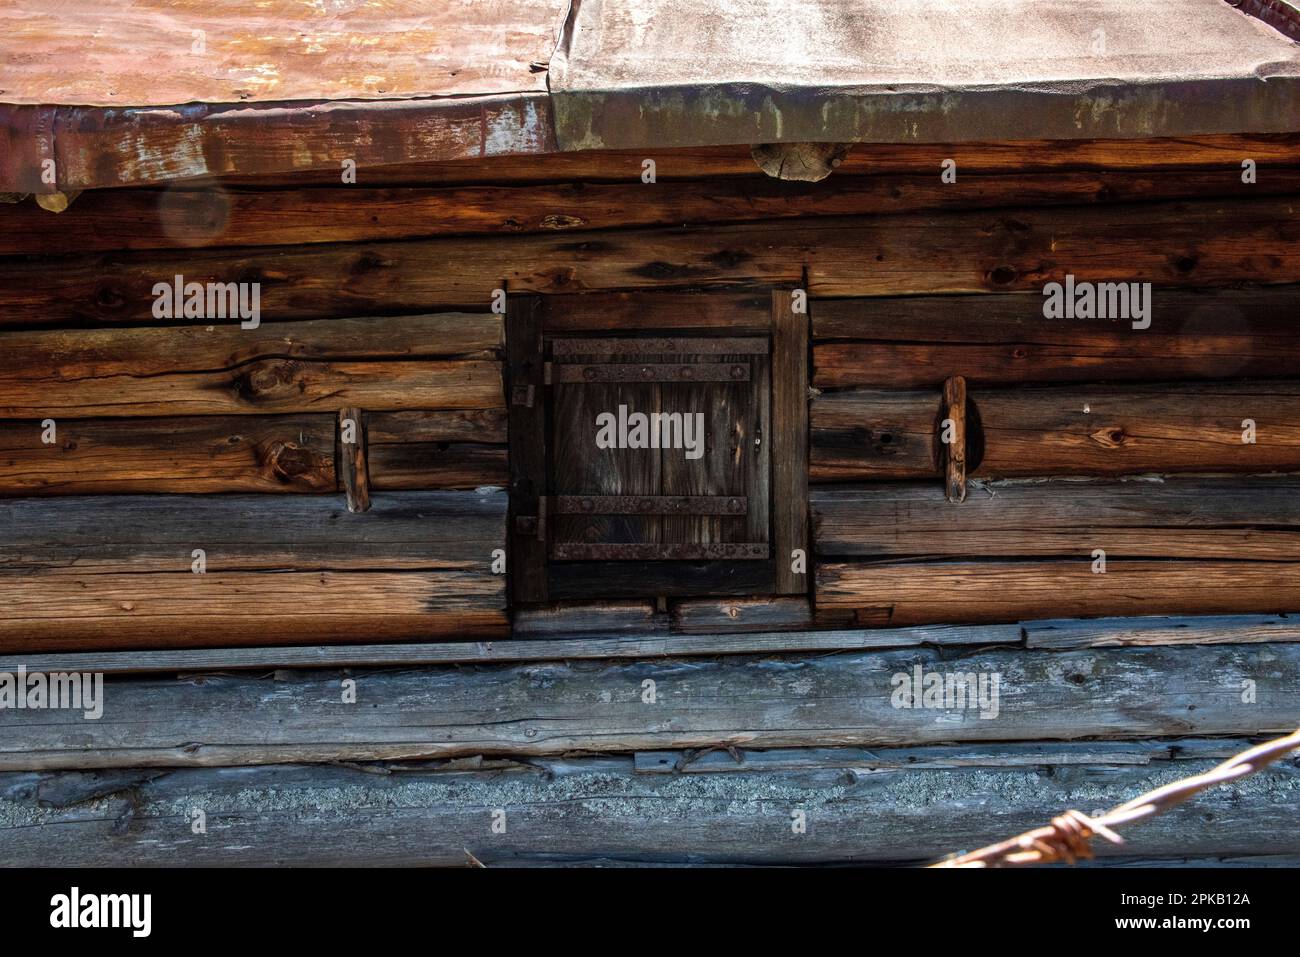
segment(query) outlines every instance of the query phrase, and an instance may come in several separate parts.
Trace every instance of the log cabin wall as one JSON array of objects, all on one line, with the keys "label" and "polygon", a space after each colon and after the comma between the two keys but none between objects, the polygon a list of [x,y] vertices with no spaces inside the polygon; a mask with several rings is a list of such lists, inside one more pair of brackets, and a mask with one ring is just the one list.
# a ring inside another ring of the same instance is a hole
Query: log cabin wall
[{"label": "log cabin wall", "polygon": [[[1279,613],[1296,607],[1300,465],[1300,226],[1300,137],[1266,134],[1146,141],[855,147],[829,179],[813,184],[776,181],[759,172],[746,147],[655,152],[655,182],[643,182],[644,151],[579,153],[361,169],[356,186],[319,172],[287,178],[242,177],[87,192],[56,216],[26,201],[0,209],[0,528],[1,651],[368,642],[470,636],[689,634],[1149,614]],[[772,428],[771,480],[795,495],[772,495],[770,577],[714,576],[695,561],[660,570],[659,585],[607,565],[556,578],[553,590],[520,595],[519,528],[539,529],[519,507],[518,458],[533,430],[514,397],[507,328],[535,307],[540,351],[569,335],[768,337],[774,407],[806,393],[806,416]],[[1043,318],[1044,284],[1078,282],[1152,282],[1153,324]],[[186,282],[260,284],[260,324],[157,318],[155,287],[178,276]],[[953,499],[942,425],[961,406],[966,500]],[[807,524],[807,572],[792,578],[783,556],[799,545],[800,515]],[[793,291],[807,292],[807,310],[778,318]],[[941,181],[942,160],[956,161],[957,183]],[[1242,160],[1257,163],[1256,182],[1243,183]],[[808,499],[783,526],[779,507]]]}]

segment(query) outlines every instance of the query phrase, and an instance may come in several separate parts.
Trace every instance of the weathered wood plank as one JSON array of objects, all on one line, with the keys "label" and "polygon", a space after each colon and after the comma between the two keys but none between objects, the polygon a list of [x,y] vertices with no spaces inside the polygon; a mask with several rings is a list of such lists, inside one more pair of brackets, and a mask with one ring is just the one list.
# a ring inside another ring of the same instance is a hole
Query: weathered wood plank
[{"label": "weathered wood plank", "polygon": [[1044,298],[1037,293],[999,295],[820,300],[812,308],[814,338],[813,383],[818,388],[939,388],[948,376],[963,375],[974,388],[1005,383],[1106,380],[1199,379],[1293,375],[1300,366],[1300,336],[1295,335],[1295,314],[1300,305],[1300,286],[1288,285],[1233,289],[1155,289],[1151,296],[1151,328],[1136,330],[1128,320],[1050,320],[1043,317]]},{"label": "weathered wood plank", "polygon": [[[487,866],[600,858],[631,862],[759,864],[920,862],[981,845],[1041,824],[1067,807],[1106,808],[1180,777],[1205,772],[1215,763],[1189,741],[1183,754],[1158,741],[1131,747],[1140,763],[1111,764],[1090,745],[1064,746],[1029,766],[999,763],[997,750],[983,749],[950,767],[906,767],[906,754],[883,753],[876,769],[864,769],[855,756],[823,752],[821,767],[669,775],[636,773],[631,757],[407,765],[401,769],[282,766],[256,768],[137,769],[119,773],[11,773],[0,776],[0,832],[11,865],[188,866],[378,865],[465,866],[468,852]],[[1123,849],[1097,842],[1101,859],[1201,855],[1291,855],[1300,839],[1300,769],[1282,762],[1231,787],[1212,789],[1188,804],[1126,830]],[[179,807],[206,809],[207,833],[195,836]],[[790,823],[794,811],[802,811],[808,828],[796,834]],[[505,833],[493,833],[493,820],[504,810]]]},{"label": "weathered wood plank", "polygon": [[967,395],[965,379],[961,376],[953,376],[946,380],[943,387],[943,411],[945,416],[940,431],[945,469],[945,491],[948,502],[954,504],[963,503],[966,497],[967,447]]},{"label": "weathered wood plank", "polygon": [[765,288],[751,292],[720,289],[657,291],[636,290],[607,292],[596,295],[547,295],[543,301],[543,327],[547,336],[596,332],[607,333],[611,330],[649,331],[724,329],[729,332],[766,335],[770,333],[771,311],[769,291]]},{"label": "weathered wood plank", "polygon": [[809,479],[814,482],[874,478],[904,479],[940,476],[942,468],[942,454],[939,440],[943,406],[941,392],[935,391],[881,391],[855,390],[822,394],[812,400],[809,416],[810,426]]},{"label": "weathered wood plank", "polygon": [[942,491],[934,484],[899,483],[816,487],[811,497],[816,548],[821,556],[912,556],[995,557],[1087,555],[1099,547],[1110,557],[1294,560],[1300,557],[1300,476],[1244,476],[1240,478],[1174,478],[1163,481],[1088,481],[1000,482],[974,491],[960,508],[944,508]]},{"label": "weathered wood plank", "polygon": [[367,448],[364,415],[360,408],[345,408],[339,411],[339,426],[338,451],[340,479],[345,493],[348,511],[355,513],[366,512],[370,507],[370,485],[367,461]]},{"label": "weathered wood plank", "polygon": [[[386,102],[378,109],[373,101],[189,104],[182,110],[148,108],[106,109],[66,105],[50,111],[49,125],[56,128],[58,186],[75,189],[126,186],[229,173],[281,175],[290,170],[328,170],[329,185],[340,184],[343,160],[354,160],[361,175],[390,162],[406,163],[416,159],[453,160],[508,154],[538,154],[555,148],[546,93],[537,92],[488,96],[437,97]],[[1,181],[18,182],[27,190],[49,190],[39,182],[39,164],[7,166],[0,167]],[[14,107],[5,111],[10,114],[43,108]]]},{"label": "weathered wood plank", "polygon": [[586,635],[606,636],[623,635],[666,635],[669,630],[667,616],[659,613],[653,601],[624,600],[620,601],[559,603],[543,606],[522,607],[515,610],[512,619],[512,637],[519,639],[538,639],[542,638],[563,639]]},{"label": "weathered wood plank", "polygon": [[547,427],[542,320],[542,304],[538,296],[513,296],[508,300],[505,381],[508,407],[510,492],[510,508],[507,543],[512,603],[540,602],[548,600],[545,500],[550,491],[547,472]]},{"label": "weathered wood plank", "polygon": [[1119,647],[1162,644],[1203,644],[1290,641],[1300,641],[1300,618],[1290,615],[1184,617],[1135,617],[1083,620],[1049,620],[1022,623],[1028,647],[1057,650],[1093,647]]},{"label": "weathered wood plank", "polygon": [[233,324],[118,329],[0,332],[0,417],[157,415],[333,411],[346,404],[379,410],[408,408],[487,409],[503,407],[500,365],[490,353],[501,345],[501,316],[462,313],[264,324],[250,331]]},{"label": "weathered wood plank", "polygon": [[[1153,472],[1259,472],[1300,470],[1300,385],[1291,380],[1150,384],[1100,384],[971,390],[967,475],[978,480],[1013,476],[1086,475],[1107,476]],[[810,473],[813,481],[920,478],[940,475],[938,392],[855,390],[826,393],[813,400]],[[1248,420],[1255,422],[1255,442],[1246,442]]]},{"label": "weathered wood plank", "polygon": [[55,444],[43,444],[41,420],[0,422],[0,495],[28,495],[172,492],[320,492],[336,490],[334,416],[329,413],[285,416],[194,417],[111,419],[56,419]]},{"label": "weathered wood plank", "polygon": [[288,643],[355,642],[359,635],[378,640],[416,639],[433,635],[504,636],[507,632],[503,578],[488,572],[489,560],[480,569],[383,572],[325,571],[234,572],[118,573],[0,576],[0,599],[7,611],[0,623],[0,652],[72,651],[89,645],[130,650],[256,644],[269,640]]},{"label": "weathered wood plank", "polygon": [[1137,204],[1103,208],[1059,207],[715,226],[597,231],[554,236],[448,238],[387,243],[276,247],[274,253],[252,247],[161,255],[151,251],[68,257],[53,271],[34,261],[10,259],[0,263],[0,322],[46,325],[151,322],[156,277],[182,274],[189,282],[260,281],[262,314],[274,319],[321,318],[365,310],[415,310],[486,301],[507,280],[512,292],[579,292],[588,290],[801,282],[806,268],[810,295],[839,296],[1035,290],[1070,273],[1081,281],[1148,281],[1179,286],[1300,281],[1300,222],[1283,203],[1263,197],[1256,200]]},{"label": "weathered wood plank", "polygon": [[[809,429],[808,371],[809,316],[806,311],[795,312],[790,288],[772,291],[773,365],[770,437],[772,470],[771,518],[776,591],[781,594],[807,594],[812,580],[809,574],[808,491]],[[766,519],[766,501],[761,516]]]},{"label": "weathered wood plank", "polygon": [[0,500],[0,574],[65,573],[73,575],[189,572],[195,549],[203,549],[208,572],[363,570],[467,569],[484,567],[504,540],[506,497],[503,491],[477,492],[394,492],[375,495],[367,512],[352,515],[338,496],[190,495],[106,496]]},{"label": "weathered wood plank", "polygon": [[[973,397],[981,422],[984,455],[974,475],[979,478],[1052,474],[1114,475],[1146,472],[1205,471],[1251,472],[1300,470],[1300,383],[1293,381],[1111,386],[1079,386],[976,392]],[[1255,441],[1246,442],[1247,419],[1255,423]]]},{"label": "weathered wood plank", "polygon": [[[1064,204],[1108,204],[1188,198],[1233,197],[1246,198],[1300,192],[1300,170],[1285,167],[1261,169],[1256,183],[1243,184],[1239,166],[1161,171],[1019,171],[1014,175],[964,175],[957,190],[942,182],[936,172],[854,175],[841,169],[827,182],[814,186],[749,175],[690,181],[666,178],[648,190],[640,180],[640,159],[622,183],[536,183],[525,186],[368,187],[370,171],[362,171],[357,186],[341,186],[337,174],[329,187],[250,191],[195,187],[159,192],[141,189],[99,190],[83,195],[57,225],[33,202],[5,213],[6,231],[0,233],[0,256],[154,249],[382,241],[451,235],[549,233],[575,230],[825,216],[898,214],[917,211]],[[671,169],[671,160],[657,159]]]},{"label": "weathered wood plank", "polygon": [[809,600],[805,597],[721,598],[683,599],[670,603],[671,627],[675,633],[727,633],[732,632],[805,629],[811,626],[812,618]]},{"label": "weathered wood plank", "polygon": [[[926,648],[789,657],[492,666],[357,673],[357,707],[342,706],[338,674],[282,672],[275,677],[214,676],[188,681],[124,678],[105,685],[105,714],[89,722],[78,711],[0,710],[0,768],[12,770],[414,759],[471,755],[534,755],[734,746],[748,748],[912,745],[963,742],[1142,738],[1161,735],[1247,735],[1291,730],[1300,691],[1300,643],[1082,650],[1027,655],[1023,650],[973,650],[954,660],[950,650]],[[998,718],[982,718],[991,708],[912,709],[892,706],[897,683],[919,669],[928,672],[998,675]],[[1258,686],[1256,703],[1243,705],[1240,691],[1248,678]],[[655,703],[644,701],[647,680],[654,682]]]},{"label": "weathered wood plank", "polygon": [[598,629],[595,621],[572,615],[577,624],[571,630],[528,609],[514,612],[516,624],[524,616],[528,634],[536,637],[498,641],[158,650],[141,652],[84,650],[73,652],[0,656],[0,671],[16,672],[20,667],[32,672],[103,672],[108,674],[263,670],[282,668],[337,668],[611,659],[641,659],[838,651],[921,646],[1021,644],[1021,629],[1016,625],[858,630],[834,630],[685,635],[646,635],[638,633],[639,624],[632,620]]},{"label": "weathered wood plank", "polygon": [[1136,559],[1107,560],[1105,573],[1093,573],[1090,553],[1083,553],[1076,561],[950,562],[909,564],[819,563],[817,567],[817,608],[822,620],[868,626],[1000,622],[1039,618],[1139,615],[1213,615],[1289,611],[1300,608],[1300,561],[1156,561]]},{"label": "weathered wood plank", "polygon": [[[1300,165],[1300,137],[1295,134],[1220,134],[1135,140],[1034,140],[933,144],[857,143],[838,168],[836,176],[935,172],[944,158],[953,158],[963,173],[1013,173],[1110,169],[1147,170],[1216,166],[1235,171],[1239,179],[1241,157],[1252,157],[1261,165]],[[576,152],[371,165],[364,168],[363,184],[394,186],[559,182],[569,180],[640,182],[645,150],[592,150]],[[757,181],[762,177],[748,145],[655,150],[657,181],[738,176]],[[219,179],[222,185],[265,189],[312,185],[335,186],[340,182],[337,168],[326,171],[298,170],[291,173],[250,175],[231,172]],[[181,181],[175,188],[190,188],[196,181]]]},{"label": "weathered wood plank", "polygon": [[469,488],[508,484],[507,413],[503,408],[481,410],[407,410],[398,412],[366,413],[370,477],[372,488],[379,490],[446,488]]}]

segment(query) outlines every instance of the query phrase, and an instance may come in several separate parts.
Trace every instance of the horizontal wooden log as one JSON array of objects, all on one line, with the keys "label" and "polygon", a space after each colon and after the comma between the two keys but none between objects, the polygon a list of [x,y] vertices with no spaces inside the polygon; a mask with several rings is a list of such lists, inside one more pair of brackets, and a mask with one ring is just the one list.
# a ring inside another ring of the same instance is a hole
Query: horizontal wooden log
[{"label": "horizontal wooden log", "polygon": [[489,554],[478,569],[386,572],[330,571],[225,572],[123,573],[0,575],[0,600],[7,612],[0,624],[0,652],[73,651],[91,645],[107,648],[138,649],[253,645],[271,641],[295,644],[414,639],[435,635],[504,636],[507,632],[503,576],[491,574]]},{"label": "horizontal wooden log", "polygon": [[[962,172],[1019,174],[1027,171],[1101,169],[1165,169],[1218,165],[1240,171],[1241,157],[1253,157],[1258,164],[1300,164],[1300,137],[1295,134],[1251,134],[1245,133],[1137,140],[1041,140],[924,144],[856,143],[837,169],[836,176],[926,172],[939,170],[942,159],[952,158]],[[592,150],[576,152],[372,165],[362,169],[361,185],[413,186],[512,182],[543,183],[575,179],[640,183],[645,150]],[[761,176],[748,145],[681,148],[655,151],[657,181],[738,176],[757,181]],[[225,186],[267,189],[309,185],[337,186],[340,180],[336,163],[329,170],[301,170],[279,174],[227,174],[218,181]],[[183,180],[175,183],[176,190],[206,185],[206,181]]]},{"label": "horizontal wooden log", "polygon": [[963,375],[973,388],[1004,383],[1106,380],[1199,379],[1293,375],[1300,366],[1300,336],[1296,335],[1294,318],[1300,306],[1300,285],[1235,289],[1154,289],[1151,296],[1151,327],[1133,330],[1130,320],[1050,320],[1043,317],[1044,298],[1037,293],[960,297],[922,297],[822,300],[813,304],[813,384],[820,388],[939,388],[948,376]]},{"label": "horizontal wooden log", "polygon": [[43,444],[41,420],[0,422],[0,496],[60,494],[238,492],[322,492],[335,490],[335,415],[312,414],[287,416],[193,417],[134,419],[56,419],[55,444]]},{"label": "horizontal wooden log", "polygon": [[[483,754],[511,756],[735,746],[745,748],[917,745],[962,742],[1143,738],[1164,735],[1249,735],[1292,730],[1300,687],[1300,643],[1080,650],[1027,655],[1024,650],[973,650],[956,660],[944,648],[816,654],[775,659],[750,657],[680,661],[505,665],[357,673],[357,711],[340,704],[339,675],[326,672],[282,672],[274,676],[206,676],[201,680],[122,678],[105,685],[104,714],[94,721],[65,709],[0,709],[0,769],[13,770],[421,759]],[[999,675],[998,718],[974,708],[918,709],[892,706],[899,675],[913,675],[915,670]],[[1242,704],[1242,681],[1257,684],[1257,702]],[[654,681],[655,703],[645,702],[646,681]]]},{"label": "horizontal wooden log", "polygon": [[915,564],[819,563],[817,567],[817,610],[824,621],[877,627],[945,623],[1005,622],[1036,618],[1141,615],[1209,615],[1289,612],[1300,608],[1300,561],[1194,561],[1108,560],[1105,573],[1093,573],[1090,553],[1085,553],[1076,561],[1027,561],[946,562]]},{"label": "horizontal wooden log", "polygon": [[1084,620],[1049,620],[1022,623],[1028,647],[1057,650],[1091,647],[1118,647],[1160,644],[1204,644],[1291,641],[1300,641],[1300,617],[1289,615],[1259,615],[1253,616],[1160,617],[1139,617]]},{"label": "horizontal wooden log", "polygon": [[[951,749],[953,766],[908,767],[909,749],[882,753],[873,767],[853,752],[815,751],[816,766],[788,768],[748,753],[742,771],[672,775],[641,774],[631,758],[591,758],[405,766],[399,774],[382,768],[284,765],[256,768],[133,769],[109,773],[11,773],[0,775],[0,835],[15,866],[199,866],[370,865],[465,866],[471,856],[485,866],[601,860],[634,863],[780,864],[922,862],[983,845],[1041,824],[1086,796],[1089,809],[1119,805],[1136,794],[1211,768],[1222,749],[1218,743],[1134,744],[1133,760],[1115,764],[1106,748],[1084,743],[1060,748],[1029,766],[1000,762],[997,750],[984,749],[964,760],[960,749]],[[1300,833],[1300,770],[1285,761],[1229,787],[1214,788],[1187,804],[1125,830],[1125,847],[1096,842],[1102,860],[1220,855],[1292,856]],[[205,809],[207,833],[196,839],[177,807]],[[803,811],[807,831],[792,833],[791,813]],[[494,834],[492,822],[504,810],[507,828]]]},{"label": "horizontal wooden log", "polygon": [[[1259,472],[1300,470],[1300,385],[1291,380],[1251,382],[1071,385],[1067,386],[971,390],[967,473],[977,480],[1021,476],[1079,475],[1109,476],[1155,472]],[[854,390],[822,394],[811,403],[810,474],[814,481],[866,479],[903,479],[939,476],[937,392]],[[1255,423],[1255,442],[1245,442],[1249,419]]]},{"label": "horizontal wooden log", "polygon": [[504,406],[499,361],[489,352],[501,345],[502,321],[496,314],[455,314],[265,324],[248,331],[236,324],[64,331],[0,332],[0,417],[109,416],[331,411],[350,405],[379,410],[404,408],[487,409]]},{"label": "horizontal wooden log", "polygon": [[480,410],[412,410],[370,413],[366,417],[371,487],[378,490],[445,488],[469,488],[508,484],[508,451],[506,447],[506,411],[502,408]]},{"label": "horizontal wooden log", "polygon": [[255,647],[135,651],[92,650],[0,656],[0,672],[102,672],[110,674],[260,670],[283,668],[339,668],[613,659],[638,659],[718,656],[722,654],[753,655],[949,645],[1020,645],[1021,629],[1016,625],[803,631],[685,635],[642,635],[630,607],[621,630],[613,616],[585,615],[572,605],[559,614],[536,613],[534,609],[515,609],[511,641],[498,641]]},{"label": "horizontal wooden log", "polygon": [[227,190],[214,183],[207,189],[97,191],[84,195],[57,224],[33,202],[6,212],[7,231],[0,233],[0,256],[188,247],[277,245],[398,240],[444,235],[540,233],[592,229],[823,216],[899,214],[914,211],[1061,204],[1104,204],[1181,198],[1241,197],[1300,192],[1300,169],[1262,168],[1255,183],[1242,183],[1240,166],[1221,165],[1211,169],[1018,172],[1013,176],[964,174],[956,186],[942,182],[936,172],[860,176],[840,171],[824,184],[801,184],[750,176],[700,180],[667,180],[648,190],[636,175],[617,183],[547,183],[421,188],[340,186],[259,191]]},{"label": "horizontal wooden log", "polygon": [[548,335],[597,332],[606,333],[613,329],[662,331],[676,329],[724,329],[732,333],[769,334],[772,320],[771,290],[764,288],[753,292],[712,289],[676,291],[657,291],[637,290],[605,293],[598,295],[548,295],[541,300],[543,330]]},{"label": "horizontal wooden log", "polygon": [[153,287],[159,276],[183,275],[190,282],[261,282],[261,308],[266,319],[319,318],[377,310],[424,310],[460,304],[486,305],[504,281],[512,291],[554,293],[615,289],[802,282],[806,270],[809,292],[820,297],[1032,290],[1073,273],[1078,281],[1146,281],[1174,285],[1224,285],[1242,282],[1279,283],[1300,281],[1300,224],[1283,203],[1263,197],[1255,200],[1136,204],[1103,208],[1057,207],[713,226],[596,231],[550,236],[444,238],[401,242],[197,250],[182,256],[147,251],[67,257],[56,271],[36,260],[9,259],[0,264],[0,323],[48,326],[152,321]]},{"label": "horizontal wooden log", "polygon": [[542,606],[521,607],[515,610],[512,621],[512,636],[519,639],[563,639],[576,636],[655,635],[667,635],[669,628],[667,616],[658,611],[654,601],[623,601],[581,602],[558,603]]},{"label": "horizontal wooden log", "polygon": [[[1039,388],[1001,391],[975,391],[972,396],[982,424],[983,458],[973,475],[978,478],[1053,474],[1100,475],[1187,471],[1263,472],[1300,470],[1300,381]],[[1249,419],[1255,426],[1255,442],[1244,441]]]},{"label": "horizontal wooden log", "polygon": [[906,483],[817,487],[810,497],[816,550],[822,556],[949,556],[956,557],[1089,556],[1094,548],[1103,548],[1109,557],[1293,560],[1300,558],[1300,476],[1246,477],[1238,478],[1176,478],[1163,481],[1087,481],[1003,482],[973,492],[960,508],[947,507],[938,485]]},{"label": "horizontal wooden log", "polygon": [[375,495],[367,512],[351,514],[340,496],[112,496],[0,500],[0,527],[7,530],[0,552],[0,575],[61,572],[78,576],[182,572],[191,570],[194,549],[202,549],[207,572],[439,569],[479,569],[491,563],[491,550],[504,546],[506,495],[500,491],[472,492],[400,492]]},{"label": "horizontal wooden log", "polygon": [[809,476],[812,481],[850,480],[856,478],[921,478],[941,475],[942,462],[939,436],[943,405],[940,391],[886,391],[853,390],[819,395],[811,402],[809,417]]},{"label": "horizontal wooden log", "polygon": [[790,597],[786,598],[722,598],[682,599],[669,605],[673,631],[680,633],[707,633],[806,629],[812,625],[812,613],[807,598]]}]

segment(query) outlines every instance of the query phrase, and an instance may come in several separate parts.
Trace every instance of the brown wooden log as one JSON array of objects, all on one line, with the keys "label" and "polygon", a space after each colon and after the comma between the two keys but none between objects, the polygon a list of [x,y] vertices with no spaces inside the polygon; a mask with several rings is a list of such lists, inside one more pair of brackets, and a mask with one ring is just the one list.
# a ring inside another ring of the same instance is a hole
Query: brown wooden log
[{"label": "brown wooden log", "polygon": [[1300,476],[1223,478],[1177,478],[1164,481],[1056,481],[1036,483],[1000,483],[971,493],[961,509],[944,509],[942,492],[933,484],[898,483],[816,487],[811,497],[816,552],[825,556],[902,557],[952,557],[1089,556],[1094,548],[1103,548],[1109,557],[1278,560],[1294,560],[1300,557]]},{"label": "brown wooden log", "polygon": [[1045,320],[1041,294],[819,300],[813,304],[813,385],[822,388],[938,388],[947,376],[963,375],[973,387],[1022,382],[1107,381],[1285,376],[1300,368],[1300,338],[1295,333],[1295,316],[1300,306],[1300,286],[1289,285],[1231,289],[1153,289],[1151,328],[1137,331],[1125,320]]},{"label": "brown wooden log", "polygon": [[[967,474],[974,479],[996,479],[1011,476],[1093,475],[1103,476],[1157,472],[1239,472],[1300,471],[1300,386],[1293,381],[1178,383],[1149,385],[1101,384],[972,391],[971,404],[978,420],[971,424]],[[942,474],[936,393],[849,390],[821,395],[812,405],[811,474],[812,481],[918,478]],[[1255,422],[1256,442],[1243,442],[1249,419]]]},{"label": "brown wooden log", "polygon": [[284,245],[329,242],[369,242],[451,235],[548,233],[578,230],[824,216],[877,215],[943,209],[963,209],[1062,204],[1101,204],[1215,196],[1245,198],[1300,192],[1300,169],[1262,169],[1255,184],[1242,183],[1239,165],[1171,171],[1063,171],[964,176],[956,190],[933,173],[842,175],[814,188],[737,176],[694,181],[666,180],[649,189],[634,175],[619,183],[549,183],[423,188],[340,186],[336,177],[330,188],[247,191],[219,187],[157,190],[98,190],[82,195],[74,208],[55,225],[32,203],[6,213],[7,230],[0,233],[0,256],[198,247]]},{"label": "brown wooden log", "polygon": [[858,626],[1001,622],[1040,618],[1139,615],[1208,615],[1285,612],[1300,608],[1300,561],[1194,561],[1108,560],[1105,573],[1092,573],[1093,559],[1087,554],[1074,561],[948,562],[929,564],[877,564],[819,563],[817,567],[817,609],[826,621],[841,622],[847,615]]},{"label": "brown wooden log", "polygon": [[504,408],[482,410],[439,411],[419,410],[367,414],[368,463],[372,489],[381,490],[406,490],[440,488],[466,489],[492,485],[504,486],[508,481],[508,451],[506,447],[506,413]]},{"label": "brown wooden log", "polygon": [[431,239],[408,242],[194,251],[184,256],[143,252],[67,258],[53,271],[34,261],[8,260],[0,265],[0,322],[46,325],[152,322],[153,286],[160,276],[183,275],[187,281],[261,281],[261,307],[267,319],[318,318],[382,308],[395,311],[485,303],[506,280],[512,292],[564,293],[599,289],[732,285],[745,282],[798,283],[807,270],[810,295],[837,296],[1036,290],[1071,273],[1080,281],[1146,281],[1175,285],[1224,285],[1244,280],[1276,284],[1300,279],[1300,224],[1283,203],[1265,198],[1235,202],[1155,203],[1099,208],[1061,207],[785,222],[684,229],[640,229],[548,236]]},{"label": "brown wooden log", "polygon": [[56,419],[56,444],[42,444],[42,426],[38,420],[0,422],[0,496],[160,492],[333,492],[336,488],[334,415],[314,415],[107,419]]},{"label": "brown wooden log", "polygon": [[334,410],[347,401],[375,409],[416,407],[459,409],[502,408],[500,364],[490,352],[501,345],[501,317],[483,313],[352,319],[296,323],[267,323],[249,331],[236,324],[144,328],[0,333],[0,416],[13,417],[205,414]]},{"label": "brown wooden log", "polygon": [[[1258,164],[1300,164],[1300,137],[1295,134],[1216,134],[1189,137],[1136,140],[1041,140],[922,144],[859,143],[845,156],[836,176],[912,173],[936,171],[943,158],[953,158],[963,173],[1021,173],[1046,171],[1183,169],[1198,166],[1219,166],[1239,171],[1242,157],[1254,158]],[[441,184],[549,183],[575,179],[639,183],[645,150],[595,150],[574,152],[390,164],[366,167],[359,185],[422,186]],[[655,150],[657,181],[735,176],[757,181],[762,175],[754,165],[749,145]],[[229,173],[218,180],[224,185],[268,189],[309,185],[336,186],[340,182],[337,168],[270,174]],[[177,181],[175,188],[190,188],[196,181]]]},{"label": "brown wooden log", "polygon": [[[1038,388],[974,393],[974,401],[980,417],[983,437],[983,459],[973,474],[978,478],[1053,474],[1110,475],[1147,472],[1224,471],[1233,472],[1300,471],[1300,382],[1262,382]],[[1256,442],[1243,442],[1247,419],[1256,423]]]},{"label": "brown wooden log", "polygon": [[0,600],[7,612],[0,624],[0,650],[9,653],[74,650],[91,646],[127,649],[199,647],[276,643],[299,644],[413,639],[429,635],[502,636],[508,633],[503,576],[491,575],[489,555],[479,571],[453,570],[386,572],[318,571],[243,572],[111,573],[98,574],[0,575]]},{"label": "brown wooden log", "polygon": [[192,570],[193,550],[202,548],[207,572],[418,570],[470,570],[487,568],[504,538],[506,497],[503,491],[459,492],[386,492],[374,495],[369,511],[352,515],[340,496],[192,495],[134,495],[0,500],[0,527],[7,530],[0,556],[0,575],[168,574]]},{"label": "brown wooden log", "polygon": [[603,293],[598,295],[548,295],[542,300],[543,328],[547,336],[574,333],[644,330],[660,331],[676,329],[723,329],[733,333],[771,334],[771,302],[769,289],[736,292],[720,289],[677,291],[653,291],[639,290]]},{"label": "brown wooden log", "polygon": [[869,478],[916,478],[938,476],[941,469],[939,428],[942,417],[942,397],[938,391],[908,392],[855,390],[821,395],[813,400],[810,411],[810,478],[813,482]]}]

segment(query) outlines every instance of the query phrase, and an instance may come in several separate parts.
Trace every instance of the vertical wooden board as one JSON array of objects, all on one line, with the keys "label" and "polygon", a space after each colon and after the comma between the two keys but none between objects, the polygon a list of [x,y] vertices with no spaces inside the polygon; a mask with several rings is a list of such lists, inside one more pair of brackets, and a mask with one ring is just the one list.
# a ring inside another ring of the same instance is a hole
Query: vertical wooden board
[{"label": "vertical wooden board", "polygon": [[[665,357],[670,362],[716,361],[723,364],[742,363],[751,367],[750,382],[675,383],[662,385],[665,413],[703,414],[705,446],[701,459],[686,459],[685,449],[661,449],[664,495],[749,496],[749,508],[745,517],[712,515],[672,516],[664,518],[664,541],[674,543],[731,543],[768,541],[766,449],[754,447],[753,437],[761,425],[766,393],[766,374],[755,380],[755,374],[766,369],[766,357],[758,355],[721,355],[716,357],[686,356]],[[760,518],[751,522],[757,508]]]},{"label": "vertical wooden board", "polygon": [[366,429],[363,411],[358,408],[345,408],[339,411],[338,468],[346,496],[348,510],[353,513],[366,512],[370,507],[370,487],[367,460]]},{"label": "vertical wooden board", "polygon": [[[662,410],[661,386],[653,383],[569,383],[552,385],[554,410],[551,473],[554,477],[554,495],[661,495],[662,475],[658,450],[640,449],[599,448],[597,418],[602,412],[617,415],[621,404],[629,411],[648,414]],[[558,515],[551,522],[555,542],[658,543],[661,539],[662,517],[657,515],[593,515]],[[614,361],[632,361],[630,357],[615,357]]]},{"label": "vertical wooden board", "polygon": [[[773,534],[777,592],[781,594],[805,593],[810,585],[810,559],[808,555],[808,367],[809,315],[793,312],[791,289],[775,289],[772,294],[773,324],[772,390]],[[805,564],[804,573],[796,573],[792,567],[794,550],[802,550]]]},{"label": "vertical wooden board", "polygon": [[542,343],[541,300],[535,296],[513,296],[508,299],[506,321],[506,362],[510,475],[509,562],[508,568],[513,599],[518,602],[546,601],[546,585],[545,519],[541,504],[542,498],[547,494],[544,374]]}]

